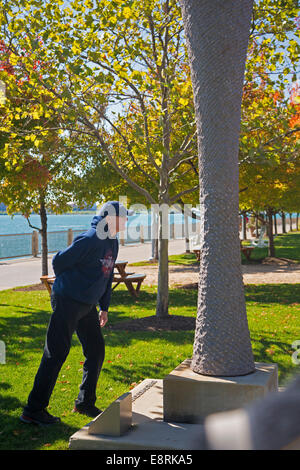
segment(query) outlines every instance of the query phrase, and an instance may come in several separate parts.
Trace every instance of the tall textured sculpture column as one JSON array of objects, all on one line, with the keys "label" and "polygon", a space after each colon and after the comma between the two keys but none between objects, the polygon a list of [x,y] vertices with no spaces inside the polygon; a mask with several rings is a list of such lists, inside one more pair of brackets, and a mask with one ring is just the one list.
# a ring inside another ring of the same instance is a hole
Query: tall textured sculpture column
[{"label": "tall textured sculpture column", "polygon": [[181,0],[183,19],[190,61],[198,136],[202,249],[201,255],[198,306],[193,355],[191,367],[195,373],[214,376],[235,376],[248,374],[255,369],[247,321],[241,265],[238,216],[239,202],[238,157],[242,92],[247,49],[253,4],[253,0]]}]

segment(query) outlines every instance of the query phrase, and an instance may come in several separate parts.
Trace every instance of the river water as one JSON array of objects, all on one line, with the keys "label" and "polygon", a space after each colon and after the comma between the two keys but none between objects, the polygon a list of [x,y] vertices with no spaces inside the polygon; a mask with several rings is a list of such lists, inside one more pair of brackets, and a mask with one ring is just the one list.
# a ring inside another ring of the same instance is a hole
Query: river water
[{"label": "river water", "polygon": [[[7,215],[0,215],[0,259],[9,258],[13,259],[17,257],[30,256],[32,252],[32,233],[35,229],[30,227],[26,219],[21,215],[16,215],[12,217]],[[47,218],[48,226],[48,251],[52,253],[67,247],[67,233],[68,229],[72,229],[74,233],[74,237],[89,229],[94,215],[93,213],[85,214],[73,214],[60,215],[48,214]],[[128,217],[126,234],[125,235],[125,244],[139,240],[139,226],[144,225],[144,239],[149,241],[151,234],[151,213],[139,213]],[[181,226],[183,221],[183,214],[170,214],[169,218],[170,222]],[[38,214],[32,214],[30,218],[31,225],[41,228],[40,218]],[[41,238],[39,235],[39,253],[41,249]]]}]

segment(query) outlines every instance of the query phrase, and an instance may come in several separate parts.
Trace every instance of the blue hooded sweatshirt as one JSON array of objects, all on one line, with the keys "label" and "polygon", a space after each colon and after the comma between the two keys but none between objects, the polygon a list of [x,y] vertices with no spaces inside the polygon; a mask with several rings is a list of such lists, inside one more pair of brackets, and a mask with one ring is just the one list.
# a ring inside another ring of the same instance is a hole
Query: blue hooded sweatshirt
[{"label": "blue hooded sweatshirt", "polygon": [[53,258],[52,263],[53,268],[56,278],[53,287],[54,292],[61,295],[66,296],[83,303],[94,305],[99,304],[101,310],[108,311],[110,302],[111,292],[111,288],[114,270],[114,265],[117,258],[119,246],[118,239],[109,237],[102,239],[97,236],[96,230],[97,224],[104,218],[101,216],[95,216],[92,220],[90,229],[76,237],[71,245],[63,251],[59,251]]}]

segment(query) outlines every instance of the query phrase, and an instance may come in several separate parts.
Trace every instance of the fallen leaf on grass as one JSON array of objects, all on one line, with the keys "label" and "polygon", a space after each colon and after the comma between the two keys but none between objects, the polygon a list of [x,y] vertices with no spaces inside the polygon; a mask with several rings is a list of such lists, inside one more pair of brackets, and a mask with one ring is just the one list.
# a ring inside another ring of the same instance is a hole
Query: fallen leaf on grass
[{"label": "fallen leaf on grass", "polygon": [[136,384],[138,383],[134,382],[130,384],[130,390],[134,388],[134,387],[138,385]]},{"label": "fallen leaf on grass", "polygon": [[274,350],[270,348],[271,349],[267,349],[266,352],[270,355],[274,355],[275,351]]}]

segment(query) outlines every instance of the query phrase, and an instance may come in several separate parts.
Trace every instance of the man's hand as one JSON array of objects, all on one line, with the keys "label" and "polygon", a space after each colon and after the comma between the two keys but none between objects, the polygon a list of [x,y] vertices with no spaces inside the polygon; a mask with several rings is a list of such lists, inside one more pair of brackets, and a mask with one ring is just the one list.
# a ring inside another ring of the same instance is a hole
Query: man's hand
[{"label": "man's hand", "polygon": [[101,309],[99,316],[100,323],[100,327],[104,327],[108,320],[108,312],[106,311],[102,311]]}]

